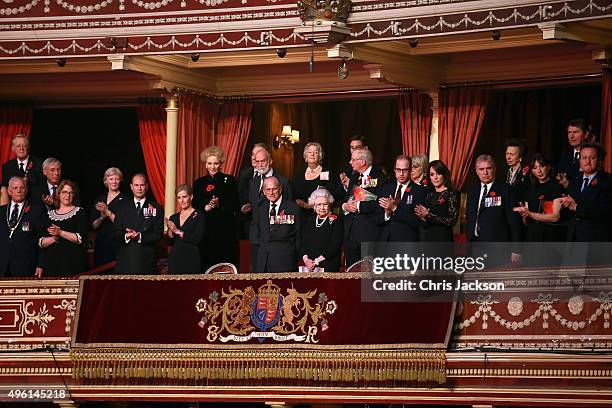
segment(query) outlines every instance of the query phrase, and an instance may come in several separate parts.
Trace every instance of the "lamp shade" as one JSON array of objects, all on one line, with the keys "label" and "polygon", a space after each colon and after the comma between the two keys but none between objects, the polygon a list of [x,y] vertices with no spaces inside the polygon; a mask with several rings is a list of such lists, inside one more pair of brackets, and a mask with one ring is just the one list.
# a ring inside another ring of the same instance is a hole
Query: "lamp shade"
[{"label": "lamp shade", "polygon": [[292,135],[292,131],[291,126],[287,125],[284,125],[282,128],[281,136],[290,136]]},{"label": "lamp shade", "polygon": [[292,130],[290,140],[293,143],[298,143],[300,140],[299,134],[300,134],[299,130]]}]

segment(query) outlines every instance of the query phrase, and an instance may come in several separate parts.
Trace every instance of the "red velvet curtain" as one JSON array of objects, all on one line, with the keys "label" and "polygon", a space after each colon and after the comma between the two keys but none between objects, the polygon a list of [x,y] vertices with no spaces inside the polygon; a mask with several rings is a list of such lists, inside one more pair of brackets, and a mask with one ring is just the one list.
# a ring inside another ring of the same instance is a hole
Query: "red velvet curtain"
[{"label": "red velvet curtain", "polygon": [[475,147],[479,137],[487,108],[488,94],[485,90],[474,88],[458,88],[454,89],[441,89],[439,97],[440,102],[439,113],[439,141],[440,159],[450,168],[453,185],[458,189],[462,188],[471,169]]},{"label": "red velvet curtain", "polygon": [[253,106],[251,103],[227,102],[221,103],[205,96],[184,92],[179,96],[179,121],[177,155],[177,184],[186,183],[191,185],[195,179],[205,174],[205,165],[200,160],[200,154],[206,148],[212,145],[217,145],[225,149],[226,159],[222,171],[229,174],[237,174],[243,157],[252,123],[252,110]]},{"label": "red velvet curtain", "polygon": [[0,107],[0,163],[3,163],[16,156],[15,155],[11,148],[12,138],[17,134],[22,134],[29,135],[32,122],[32,110],[28,107]]},{"label": "red velvet curtain", "polygon": [[432,116],[432,101],[429,96],[415,90],[400,94],[399,99],[399,115],[402,133],[402,142],[404,154],[408,155],[423,154],[428,155]]},{"label": "red velvet curtain", "polygon": [[612,172],[612,67],[604,64],[603,69],[602,98],[601,127],[600,129],[601,137],[601,142],[606,152],[606,156],[604,160],[604,168],[608,173]]},{"label": "red velvet curtain", "polygon": [[140,105],[137,110],[138,112],[140,136],[141,143],[151,190],[156,201],[163,205],[165,199],[165,195],[166,153],[166,117],[165,106],[161,105]]}]

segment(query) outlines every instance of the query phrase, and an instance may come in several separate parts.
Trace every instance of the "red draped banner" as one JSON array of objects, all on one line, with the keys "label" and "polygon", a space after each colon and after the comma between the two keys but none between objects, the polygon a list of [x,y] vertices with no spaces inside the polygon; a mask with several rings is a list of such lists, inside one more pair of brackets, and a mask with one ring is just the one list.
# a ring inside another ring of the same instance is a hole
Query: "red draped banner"
[{"label": "red draped banner", "polygon": [[32,110],[28,107],[11,107],[5,106],[0,108],[0,163],[4,163],[15,156],[11,145],[12,139],[15,135],[20,134],[29,135],[32,121]]},{"label": "red draped banner", "polygon": [[166,150],[166,114],[164,105],[140,105],[137,110],[139,122],[140,138],[151,190],[156,201],[163,204],[165,200],[165,196]]},{"label": "red draped banner", "polygon": [[603,69],[602,96],[601,129],[601,142],[606,152],[606,156],[604,160],[604,170],[609,173],[612,172],[612,67],[604,64]]},{"label": "red draped banner", "polygon": [[420,154],[428,155],[429,151],[429,141],[431,128],[432,114],[432,99],[427,94],[421,93],[415,90],[410,91],[399,95],[399,112],[402,135],[403,154],[410,156]]}]

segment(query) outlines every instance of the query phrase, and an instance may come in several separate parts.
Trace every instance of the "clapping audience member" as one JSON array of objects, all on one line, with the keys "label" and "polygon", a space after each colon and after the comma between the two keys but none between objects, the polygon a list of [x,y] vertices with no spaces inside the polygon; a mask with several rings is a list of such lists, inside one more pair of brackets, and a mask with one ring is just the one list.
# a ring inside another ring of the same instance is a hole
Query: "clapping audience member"
[{"label": "clapping audience member", "polygon": [[41,187],[41,196],[40,198],[49,211],[53,209],[56,202],[57,189],[62,178],[62,163],[57,159],[53,157],[46,158],[42,165],[42,170],[46,180]]},{"label": "clapping audience member", "polygon": [[341,248],[344,232],[342,218],[331,213],[331,208],[334,201],[333,195],[327,190],[323,188],[318,188],[312,192],[308,200],[314,210],[314,214],[309,216],[305,222],[304,229],[302,236],[302,242],[301,253],[303,253],[302,259],[309,272],[315,271],[317,267],[326,272],[335,272],[340,270],[340,260]]},{"label": "clapping audience member", "polygon": [[557,168],[558,173],[555,180],[560,183],[564,189],[568,189],[569,183],[581,177],[580,170],[580,148],[583,143],[592,141],[591,136],[590,127],[585,119],[577,118],[569,121],[567,128],[567,136],[569,145],[569,149],[559,160]]},{"label": "clapping audience member", "polygon": [[114,238],[113,225],[119,206],[129,197],[120,191],[120,187],[123,177],[121,170],[115,167],[110,167],[105,172],[103,178],[103,184],[107,188],[107,192],[94,200],[95,204],[92,208],[90,214],[90,222],[95,232],[94,251],[94,265],[99,266],[116,260],[118,246],[117,242]]},{"label": "clapping audience member", "polygon": [[2,164],[2,180],[0,192],[0,204],[3,205],[9,202],[8,189],[8,183],[11,178],[15,176],[21,177],[25,180],[30,202],[33,194],[38,199],[41,190],[42,178],[42,161],[37,157],[30,155],[30,148],[28,136],[22,134],[18,134],[13,137],[11,144],[12,151],[15,153],[16,157]]},{"label": "clapping audience member", "polygon": [[206,223],[204,215],[192,206],[193,196],[193,190],[188,185],[182,184],[176,190],[176,196],[180,211],[170,216],[170,218],[165,220],[165,224],[167,228],[167,236],[172,244],[172,248],[168,260],[168,272],[171,274],[196,274],[204,272],[201,266],[200,243],[204,235],[206,227]]},{"label": "clapping audience member", "polygon": [[[349,182],[354,173],[354,171],[352,167],[349,162],[340,173],[339,177],[341,184],[344,188],[344,191],[348,189]],[[362,148],[368,148],[365,142],[365,138],[361,135],[357,134],[352,136],[349,145],[349,159],[355,149]]]},{"label": "clapping audience member", "polygon": [[45,277],[64,277],[78,275],[86,270],[86,255],[85,246],[88,230],[88,218],[86,210],[76,205],[78,198],[78,190],[76,184],[69,180],[64,180],[59,183],[55,198],[55,208],[48,211],[47,216],[43,223],[43,227],[47,234],[40,239],[40,247],[44,249],[43,273]]},{"label": "clapping audience member", "polygon": [[255,143],[252,149],[250,159],[250,164],[241,169],[238,179],[238,190],[240,202],[240,235],[241,239],[248,239],[252,214],[249,202],[249,189],[251,180],[257,176],[255,157],[256,153],[260,150],[268,150],[266,144],[262,143]]},{"label": "clapping audience member", "polygon": [[238,238],[236,232],[236,217],[239,210],[239,200],[236,179],[232,176],[221,171],[225,158],[224,150],[216,146],[210,146],[201,153],[201,160],[205,163],[208,174],[195,180],[193,204],[196,209],[203,214],[206,221],[206,229],[200,244],[201,266],[203,270],[221,262],[228,262],[238,266],[239,258]]}]

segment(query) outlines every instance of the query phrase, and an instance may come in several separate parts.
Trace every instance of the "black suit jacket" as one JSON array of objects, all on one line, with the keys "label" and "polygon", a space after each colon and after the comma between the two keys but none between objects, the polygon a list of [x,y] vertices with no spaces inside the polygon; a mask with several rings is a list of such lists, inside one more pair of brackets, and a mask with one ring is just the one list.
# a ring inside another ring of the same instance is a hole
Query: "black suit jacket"
[{"label": "black suit jacket", "polygon": [[254,174],[254,169],[251,165],[246,167],[242,168],[239,174],[238,179],[238,190],[240,205],[241,206],[249,202],[249,189],[250,183],[253,178]]},{"label": "black suit jacket", "polygon": [[[383,225],[383,230],[381,236],[380,241],[385,242],[416,242],[419,238],[419,228],[424,225],[423,221],[415,215],[414,210],[417,204],[424,204],[426,195],[426,188],[411,181],[410,180],[399,202],[395,211],[391,216],[389,220],[385,220],[384,210],[381,216],[381,221]],[[381,197],[394,197],[398,186],[396,179],[386,183],[381,192]]]},{"label": "black suit jacket", "polygon": [[[163,208],[153,200],[146,199],[143,208],[150,214],[145,214],[144,210],[139,214],[137,213],[133,199],[125,200],[117,212],[114,224],[114,230],[115,238],[119,245],[117,256],[117,261],[116,272],[122,274],[157,274],[156,261],[156,244],[162,238],[163,230]],[[126,227],[141,233],[141,243],[131,239],[127,244],[125,240]]]},{"label": "black suit jacket", "polygon": [[269,201],[265,199],[265,203],[259,206],[254,216],[253,224],[258,238],[259,246],[257,260],[256,271],[261,272],[278,272],[297,271],[297,262],[300,245],[300,238],[302,222],[301,217],[302,212],[298,206],[283,195],[280,206],[277,210],[278,216],[292,216],[292,223],[280,224],[271,224],[269,213]]},{"label": "black suit jacket", "polygon": [[27,173],[28,185],[28,196],[32,198],[37,198],[41,190],[42,184],[45,179],[42,173],[42,162],[39,158],[30,155],[27,168],[25,173],[20,171],[18,166],[18,162],[16,158],[10,160],[2,164],[2,186],[8,187],[8,183],[11,177],[17,176],[24,177]]},{"label": "black suit jacket", "polygon": [[38,243],[39,238],[43,235],[42,218],[42,214],[40,206],[26,202],[22,210],[22,216],[17,225],[11,237],[7,221],[7,212],[10,212],[11,203],[0,207],[0,277],[34,277],[35,269],[43,266],[43,251],[39,248]]},{"label": "black suit jacket", "polygon": [[[381,215],[384,211],[380,206],[377,199],[370,201],[363,201],[359,203],[359,212],[344,214],[345,235],[345,239],[349,239],[354,242],[376,242],[379,240],[381,231],[380,219]],[[370,176],[371,184],[377,184],[365,189],[379,197],[386,180],[384,173],[377,167],[373,166],[370,172]],[[359,173],[356,173],[351,176],[349,183],[345,202],[351,198],[359,177]]]},{"label": "black suit jacket", "polygon": [[609,241],[610,237],[610,233],[612,213],[612,184],[610,175],[602,171],[598,172],[587,187],[581,193],[582,179],[573,180],[568,187],[568,194],[575,200],[577,205],[576,210],[568,226],[568,241],[593,242]]},{"label": "black suit jacket", "polygon": [[[518,215],[513,212],[513,207],[517,204],[509,186],[502,182],[494,181],[486,197],[492,199],[501,198],[501,203],[498,205],[485,206],[478,215],[478,223],[480,231],[478,237],[478,242],[520,242],[521,221]],[[474,233],[479,205],[479,199],[481,188],[481,184],[479,183],[468,190],[467,203],[467,236],[469,241],[474,240]]]},{"label": "black suit jacket", "polygon": [[[263,204],[267,204],[268,202],[262,190],[260,194],[260,179],[257,177],[251,179],[249,183],[249,202],[252,208],[251,211],[253,217],[257,217],[257,209]],[[273,176],[278,178],[283,188],[282,194],[283,200],[291,201],[293,199],[290,185],[288,180],[283,176],[273,170]],[[259,243],[255,225],[255,219],[253,219],[251,223],[249,235],[249,239],[251,243],[256,245]]]},{"label": "black suit jacket", "polygon": [[575,160],[574,156],[575,152],[572,147],[571,150],[563,154],[560,159],[558,163],[557,170],[558,173],[566,173],[567,180],[570,182],[574,181],[582,176],[582,172],[580,170],[580,165],[579,160]]}]

